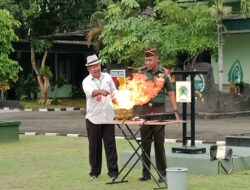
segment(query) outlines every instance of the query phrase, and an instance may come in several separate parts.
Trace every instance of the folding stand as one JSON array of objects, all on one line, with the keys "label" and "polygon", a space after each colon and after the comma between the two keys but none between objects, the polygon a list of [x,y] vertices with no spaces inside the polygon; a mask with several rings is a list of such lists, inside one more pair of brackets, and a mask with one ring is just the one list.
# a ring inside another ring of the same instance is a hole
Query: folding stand
[{"label": "folding stand", "polygon": [[[136,138],[136,136],[139,132],[142,126],[145,125],[163,125],[176,123],[180,123],[184,122],[180,120],[176,121],[175,120],[171,121],[138,121],[122,120],[124,121],[117,120],[113,120],[115,121],[105,122],[102,124],[115,124],[119,128],[122,133],[124,137],[128,142],[134,151],[134,152],[131,156],[127,161],[119,172],[117,178],[113,180],[112,182],[108,182],[107,184],[112,184],[128,182],[129,181],[125,180],[128,175],[132,170],[138,162],[140,159],[144,165],[144,162],[141,156],[138,152],[141,148],[142,153],[144,153],[149,160],[153,168],[164,182],[164,186],[161,186],[151,172],[149,168],[145,165],[151,176],[157,185],[158,187],[153,189],[156,189],[167,188],[167,183],[156,167],[154,163],[151,160],[149,156],[145,152],[142,147],[142,141]],[[138,157],[135,162],[131,167],[125,174],[120,181],[117,181],[117,179],[122,173],[127,165],[131,162],[132,159],[136,154]],[[137,125],[139,126],[138,130],[134,132],[130,129],[129,125]],[[133,140],[136,142],[137,148],[132,144],[131,140]],[[130,134],[126,134],[126,129],[129,133]],[[125,131],[123,127],[125,127]]]}]

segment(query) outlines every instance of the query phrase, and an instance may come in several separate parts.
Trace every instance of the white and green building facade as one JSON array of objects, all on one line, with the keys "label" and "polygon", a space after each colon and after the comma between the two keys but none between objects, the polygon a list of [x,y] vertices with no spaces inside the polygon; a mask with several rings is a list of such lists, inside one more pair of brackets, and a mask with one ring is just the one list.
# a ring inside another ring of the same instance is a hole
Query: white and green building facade
[{"label": "white and green building facade", "polygon": [[[223,41],[224,39],[223,50],[223,91],[228,92],[230,91],[230,82],[234,84],[236,81],[247,84],[250,84],[250,76],[248,73],[250,70],[250,18],[236,18],[238,17],[232,18],[228,19],[224,19],[223,23],[227,30],[223,34]],[[216,84],[218,81],[218,61],[214,58],[210,61],[213,68],[213,72]]]}]

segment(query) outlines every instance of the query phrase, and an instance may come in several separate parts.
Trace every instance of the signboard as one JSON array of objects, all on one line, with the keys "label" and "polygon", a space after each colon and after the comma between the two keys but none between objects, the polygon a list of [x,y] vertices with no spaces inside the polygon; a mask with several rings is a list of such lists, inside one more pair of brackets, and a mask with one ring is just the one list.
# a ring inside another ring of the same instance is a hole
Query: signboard
[{"label": "signboard", "polygon": [[126,71],[125,69],[121,69],[119,70],[110,70],[110,74],[117,88],[120,84],[121,85],[125,84],[126,75]]},{"label": "signboard", "polygon": [[191,101],[191,81],[176,81],[176,100],[177,102],[181,102],[190,103]]}]

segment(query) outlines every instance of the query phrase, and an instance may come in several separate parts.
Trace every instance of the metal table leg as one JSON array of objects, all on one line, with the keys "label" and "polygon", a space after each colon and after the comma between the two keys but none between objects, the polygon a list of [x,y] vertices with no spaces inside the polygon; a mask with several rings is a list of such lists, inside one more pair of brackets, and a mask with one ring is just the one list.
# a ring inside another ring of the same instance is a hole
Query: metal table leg
[{"label": "metal table leg", "polygon": [[[142,141],[137,139],[136,136],[139,132],[143,124],[139,126],[139,128],[137,132],[135,133],[133,133],[127,124],[122,124],[121,127],[118,123],[117,125],[118,127],[122,133],[124,137],[129,143],[132,148],[133,148],[134,152],[122,168],[119,172],[117,178],[115,179],[111,182],[105,183],[107,184],[111,184],[128,182],[128,180],[125,180],[125,179],[135,166],[138,162],[140,159],[144,165],[145,165],[151,176],[157,185],[159,187],[153,189],[156,189],[167,188],[167,184],[165,180],[149,157],[145,152],[142,147]],[[151,165],[160,177],[161,178],[162,178],[166,186],[162,187],[160,185],[156,179],[153,175],[150,170],[145,164],[144,160],[142,158],[142,154],[141,156],[138,152],[141,148],[142,153],[144,153],[149,160]],[[121,174],[125,168],[135,155],[139,156],[138,157],[134,164],[132,166],[123,177],[120,181],[116,181],[116,180]],[[129,137],[125,132],[123,128],[123,126],[125,126],[131,136]],[[138,146],[136,149],[133,144],[130,141],[134,139]],[[151,143],[153,140],[152,138]]]}]

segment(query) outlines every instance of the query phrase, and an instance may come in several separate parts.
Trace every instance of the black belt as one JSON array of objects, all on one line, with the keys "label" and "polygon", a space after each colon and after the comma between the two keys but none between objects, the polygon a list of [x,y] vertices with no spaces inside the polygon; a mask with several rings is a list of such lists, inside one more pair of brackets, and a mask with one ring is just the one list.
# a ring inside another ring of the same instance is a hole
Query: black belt
[{"label": "black belt", "polygon": [[156,107],[163,106],[165,104],[163,103],[153,103],[149,102],[151,103],[143,104],[149,107]]}]

